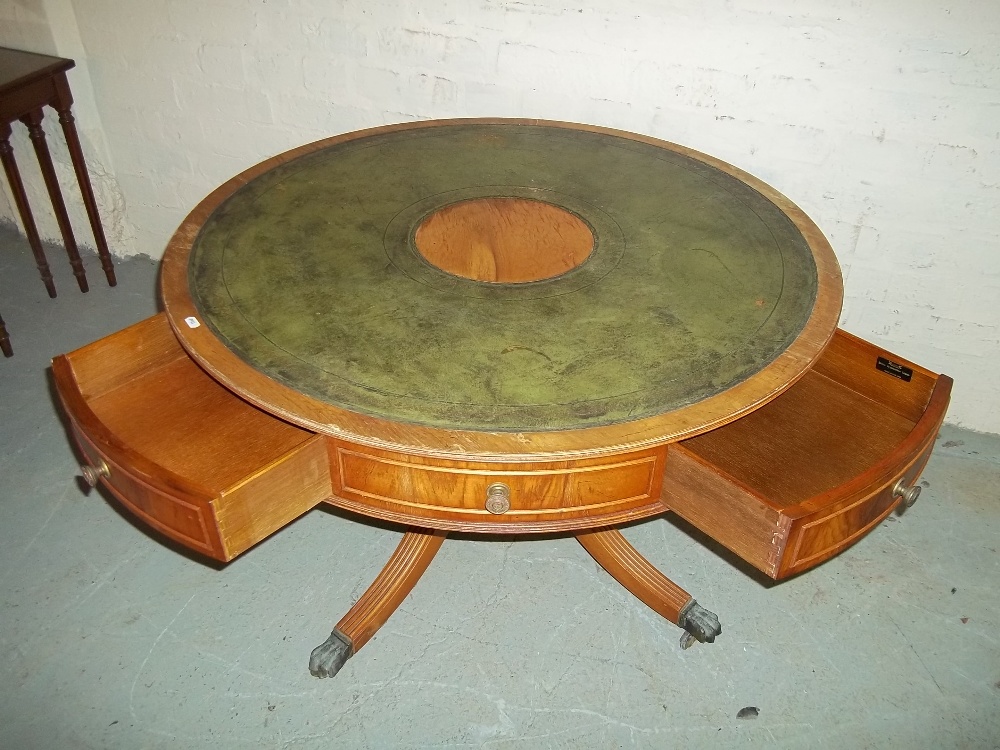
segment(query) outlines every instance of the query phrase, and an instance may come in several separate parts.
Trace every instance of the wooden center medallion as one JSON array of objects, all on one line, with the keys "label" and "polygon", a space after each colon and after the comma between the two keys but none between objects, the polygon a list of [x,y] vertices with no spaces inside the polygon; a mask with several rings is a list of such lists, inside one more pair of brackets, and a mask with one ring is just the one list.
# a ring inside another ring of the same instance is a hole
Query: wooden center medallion
[{"label": "wooden center medallion", "polygon": [[530,199],[510,197],[490,197],[464,201],[444,207],[427,217],[416,230],[414,240],[417,250],[428,262],[447,273],[477,281],[495,283],[521,283],[553,278],[580,266],[590,255],[594,247],[594,236],[589,226],[579,217],[553,204]]}]

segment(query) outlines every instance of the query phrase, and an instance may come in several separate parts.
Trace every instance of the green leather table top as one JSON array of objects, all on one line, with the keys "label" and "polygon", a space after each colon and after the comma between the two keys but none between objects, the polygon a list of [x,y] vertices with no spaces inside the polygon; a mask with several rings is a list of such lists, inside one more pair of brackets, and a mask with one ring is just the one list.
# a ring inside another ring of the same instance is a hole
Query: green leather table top
[{"label": "green leather table top", "polygon": [[[268,376],[314,398],[361,413],[438,427],[493,431],[573,429],[618,423],[668,412],[719,393],[753,375],[784,351],[805,325],[817,297],[817,272],[812,253],[798,228],[775,204],[734,176],[679,151],[607,133],[522,123],[460,123],[371,135],[343,142],[279,165],[245,185],[214,211],[195,240],[188,268],[190,292],[205,322],[234,353]],[[580,217],[594,234],[594,248],[583,264],[554,278],[513,284],[483,282],[452,275],[428,263],[414,245],[414,232],[425,218],[449,204],[497,195],[547,202]]]}]

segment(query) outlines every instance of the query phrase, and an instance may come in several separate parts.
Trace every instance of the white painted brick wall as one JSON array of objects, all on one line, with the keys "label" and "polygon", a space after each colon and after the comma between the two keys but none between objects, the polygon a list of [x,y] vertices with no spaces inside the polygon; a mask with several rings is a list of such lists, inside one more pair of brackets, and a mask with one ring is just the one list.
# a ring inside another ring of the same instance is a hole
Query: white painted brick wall
[{"label": "white painted brick wall", "polygon": [[[572,5],[554,0],[130,0],[42,0],[0,9],[0,44],[75,56],[86,73],[71,80],[87,94],[77,114],[115,252],[160,255],[169,235],[190,208],[218,183],[269,155],[326,135],[398,121],[450,116],[528,116],[605,124],[664,138],[711,153],[761,177],[800,204],[829,236],[845,269],[844,327],[957,379],[950,422],[1000,433],[1000,403],[995,384],[1000,355],[1000,2],[896,0],[862,4],[851,0],[583,0]],[[15,143],[36,206],[47,205],[26,136],[19,134]],[[43,235],[56,237],[55,222],[38,210]],[[72,185],[66,154],[56,149],[64,184]],[[0,196],[0,219],[15,217],[6,194]],[[77,198],[73,197],[73,223],[86,227]]]}]

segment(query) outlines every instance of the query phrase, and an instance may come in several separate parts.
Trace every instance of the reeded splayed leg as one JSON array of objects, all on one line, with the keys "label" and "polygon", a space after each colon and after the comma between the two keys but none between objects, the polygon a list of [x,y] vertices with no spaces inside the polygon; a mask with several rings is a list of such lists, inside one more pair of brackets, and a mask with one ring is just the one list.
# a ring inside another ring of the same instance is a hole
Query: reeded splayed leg
[{"label": "reeded splayed leg", "polygon": [[405,534],[390,559],[371,585],[343,618],[337,623],[328,639],[312,651],[309,664],[310,673],[319,678],[335,676],[349,658],[361,648],[389,618],[413,588],[427,568],[445,539],[447,532],[410,529]]},{"label": "reeded splayed leg", "polygon": [[717,616],[699,605],[690,595],[665,576],[638,552],[616,528],[577,534],[576,538],[598,563],[610,574],[646,605],[668,620],[682,627],[685,631],[681,639],[681,648],[687,648],[696,641],[712,643],[722,630]]}]

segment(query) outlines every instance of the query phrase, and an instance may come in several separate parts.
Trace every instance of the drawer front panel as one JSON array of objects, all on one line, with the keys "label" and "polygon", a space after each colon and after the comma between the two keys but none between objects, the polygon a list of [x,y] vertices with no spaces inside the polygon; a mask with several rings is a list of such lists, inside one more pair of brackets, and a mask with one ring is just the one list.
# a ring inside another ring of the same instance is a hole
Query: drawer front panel
[{"label": "drawer front panel", "polygon": [[74,431],[78,444],[92,466],[99,467],[103,461],[110,473],[102,481],[121,503],[135,516],[162,533],[189,548],[220,560],[226,560],[212,509],[208,500],[168,494],[131,474],[112,458],[100,450],[74,425]]},{"label": "drawer front panel", "polygon": [[[417,522],[435,519],[501,525],[524,522],[532,523],[610,515],[658,503],[662,478],[663,451],[646,451],[607,459],[602,463],[591,459],[574,463],[544,464],[464,464],[409,457],[384,451],[361,449],[346,444],[332,443],[335,491],[340,497],[352,501],[352,507],[367,506],[383,517],[388,513],[404,516]],[[486,507],[489,486],[500,482],[509,489],[509,508],[496,514]]]},{"label": "drawer front panel", "polygon": [[899,498],[893,495],[893,489],[900,479],[907,488],[916,481],[931,452],[934,442],[929,442],[922,451],[901,470],[875,492],[841,502],[798,520],[792,525],[782,566],[781,577],[795,574],[819,564],[856,542],[886,518],[897,505]]},{"label": "drawer front panel", "polygon": [[788,574],[807,568],[820,562],[841,549],[852,544],[885,518],[896,504],[890,486],[874,494],[856,501],[837,510],[822,518],[802,524],[790,550]]}]

